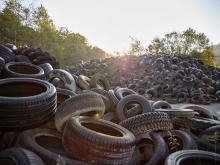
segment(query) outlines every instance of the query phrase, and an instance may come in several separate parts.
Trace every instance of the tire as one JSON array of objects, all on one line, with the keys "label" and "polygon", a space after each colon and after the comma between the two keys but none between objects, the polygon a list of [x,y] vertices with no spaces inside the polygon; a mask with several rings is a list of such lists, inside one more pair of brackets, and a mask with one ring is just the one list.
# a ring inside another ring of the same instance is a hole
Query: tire
[{"label": "tire", "polygon": [[66,121],[72,116],[82,115],[91,116],[95,117],[100,118],[104,115],[105,110],[105,106],[103,101],[101,97],[97,94],[93,92],[88,92],[90,93],[85,93],[79,94],[68,99],[59,106],[55,115],[55,123],[56,127],[59,132],[62,132],[65,126]]},{"label": "tire", "polygon": [[180,107],[183,109],[191,109],[199,113],[199,116],[202,117],[213,119],[214,119],[213,114],[207,109],[201,106],[197,105],[187,105]]},{"label": "tire", "polygon": [[176,117],[182,117],[191,118],[195,116],[195,114],[197,114],[194,110],[188,109],[179,109],[181,108],[177,109],[174,109],[170,108],[172,109],[157,109],[154,111],[160,112],[164,112],[168,114],[171,118]]},{"label": "tire", "polygon": [[126,107],[127,104],[132,103],[137,103],[140,107],[141,105],[141,111],[142,109],[141,113],[151,112],[152,111],[151,107],[149,103],[143,96],[132,94],[133,95],[129,95],[125,97],[121,100],[119,102],[116,107],[116,111],[119,121],[123,121],[123,120],[127,119],[126,114],[124,111]]},{"label": "tire", "polygon": [[68,89],[74,92],[76,91],[76,83],[74,79],[70,73],[62,69],[55,69],[51,71],[48,75],[48,79],[49,81],[53,79],[54,78],[60,78],[58,79],[62,80],[64,86],[62,87]]},{"label": "tire", "polygon": [[44,70],[44,74],[47,79],[48,74],[53,70],[53,69],[52,65],[49,63],[45,63],[38,65]]},{"label": "tire", "polygon": [[[167,157],[168,153],[168,148],[164,140],[158,133],[154,132],[150,132],[148,136],[148,134],[144,134],[139,137],[138,136],[138,141],[136,141],[136,145],[138,149],[139,147],[139,153],[140,151],[143,156],[144,154],[144,161],[146,165],[155,165],[163,162],[166,157]],[[150,140],[151,142],[149,143],[153,145],[153,150],[151,151],[149,151],[148,141]],[[154,151],[153,152],[153,153],[150,152]],[[141,151],[142,149],[142,153]]]},{"label": "tire", "polygon": [[123,121],[120,123],[119,124],[124,127],[131,131],[135,136],[138,136],[142,134],[147,133],[151,131],[160,131],[171,130],[173,127],[172,122],[167,114],[163,112],[147,112],[149,113],[144,113],[127,119]]},{"label": "tire", "polygon": [[0,152],[0,164],[5,165],[15,165],[13,164],[20,165],[44,165],[44,164],[40,157],[34,153],[28,150],[21,148],[11,148],[1,151]]},{"label": "tire", "polygon": [[137,93],[130,89],[126,88],[118,88],[115,93],[115,95],[118,99],[119,100],[123,99],[125,96],[132,94],[137,94]]},{"label": "tire", "polygon": [[3,69],[5,65],[5,61],[1,56],[0,58],[0,75],[1,73],[1,72]]},{"label": "tire", "polygon": [[49,165],[57,165],[59,161],[61,163],[59,164],[74,165],[81,165],[87,164],[80,161],[76,160],[70,158],[63,148],[62,143],[62,135],[57,132],[58,131],[47,129],[34,129],[32,130],[27,130],[22,133],[18,138],[17,142],[17,146],[19,146],[30,150],[39,155],[44,162]]},{"label": "tire", "polygon": [[10,62],[15,61],[15,56],[12,50],[11,50],[7,47],[3,45],[0,45],[0,57],[2,57],[5,61],[6,63]]},{"label": "tire", "polygon": [[57,106],[58,108],[60,104],[61,104],[66,100],[76,95],[75,93],[69,90],[60,88],[56,88],[57,92]]},{"label": "tire", "polygon": [[111,112],[115,110],[113,104],[114,104],[112,100],[111,100],[107,91],[102,89],[97,88],[93,88],[89,90],[93,91],[101,96],[105,105],[105,110],[106,114],[107,112]]},{"label": "tire", "polygon": [[102,75],[100,74],[96,74],[92,76],[91,79],[90,84],[90,88],[100,88],[105,90],[109,90],[110,89],[110,85],[109,81]]},{"label": "tire", "polygon": [[10,62],[5,65],[3,73],[3,77],[8,78],[14,78],[18,77],[25,78],[31,78],[44,79],[44,73],[43,69],[35,65],[23,62]]},{"label": "tire", "polygon": [[161,132],[159,133],[161,137],[165,140],[169,149],[169,152],[170,154],[179,150],[184,150],[197,149],[197,148],[196,144],[194,140],[187,132],[180,130],[170,130],[172,131],[167,131]]},{"label": "tire", "polygon": [[22,55],[16,55],[15,58],[15,62],[20,62],[31,63],[31,62],[26,56]]},{"label": "tire", "polygon": [[152,109],[168,109],[172,108],[170,104],[169,103],[165,101],[160,100],[155,102],[154,102],[152,106]]},{"label": "tire", "polygon": [[105,120],[118,124],[118,121],[117,116],[115,112],[109,112],[105,114],[104,114],[102,118],[104,120]]},{"label": "tire", "polygon": [[68,153],[74,158],[85,161],[89,163],[102,164],[113,164],[117,165],[121,164],[125,164],[130,161],[132,155],[134,150],[134,145],[133,145],[135,138],[131,132],[124,128],[114,123],[103,120],[99,120],[89,117],[72,117],[68,122],[65,128],[62,139],[63,145],[67,153]]},{"label": "tire", "polygon": [[113,91],[112,89],[108,91],[109,98],[111,99],[114,104],[114,108],[119,102],[119,101],[115,94],[114,89]]},{"label": "tire", "polygon": [[186,102],[187,98],[187,93],[183,92],[181,92],[177,94],[176,99],[177,97],[177,101],[178,103],[182,103]]},{"label": "tire", "polygon": [[10,131],[24,129],[32,128],[42,124],[51,118],[54,114],[56,112],[57,104],[56,90],[54,86],[47,82],[42,80],[37,79],[25,78],[12,78],[8,79],[4,79],[0,80],[0,115],[1,113],[0,120],[0,130],[5,131]]},{"label": "tire", "polygon": [[76,81],[76,83],[81,89],[86,90],[90,89],[90,84],[89,86],[90,82],[90,78],[87,77],[82,75],[79,75]]},{"label": "tire", "polygon": [[197,132],[203,131],[208,128],[212,126],[214,126],[220,124],[220,121],[207,118],[197,117],[190,118],[186,118],[176,117],[177,118],[173,118],[173,122],[175,126],[175,127],[180,128],[178,127],[182,128],[186,128]]},{"label": "tire", "polygon": [[[173,153],[166,158],[165,165],[174,165],[191,164],[189,163],[198,164],[217,164],[215,165],[220,164],[220,155],[215,153],[211,152],[196,150],[181,150],[183,151],[178,151]],[[191,163],[190,161],[191,159]]]}]

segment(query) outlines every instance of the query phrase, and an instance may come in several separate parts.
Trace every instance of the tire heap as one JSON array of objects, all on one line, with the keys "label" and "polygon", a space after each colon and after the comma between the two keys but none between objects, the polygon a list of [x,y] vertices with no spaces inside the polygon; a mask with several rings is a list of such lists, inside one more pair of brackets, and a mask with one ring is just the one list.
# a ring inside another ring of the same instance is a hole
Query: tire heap
[{"label": "tire heap", "polygon": [[[90,73],[83,75],[79,72],[76,74],[72,74],[66,70],[54,68],[52,67],[58,65],[51,61],[57,61],[50,58],[44,62],[37,63],[38,55],[28,62],[24,59],[18,62],[14,60],[16,56],[14,52],[18,51],[14,46],[10,44],[0,45],[0,164],[37,165],[41,165],[45,164],[52,165],[75,165],[92,164],[121,165],[146,164],[151,165],[155,164],[178,165],[186,163],[220,164],[220,124],[219,117],[213,114],[201,106],[195,105],[174,109],[167,101],[161,100],[153,101],[139,94],[135,90],[119,87],[113,88],[104,74],[100,74],[89,75]],[[109,69],[103,63],[102,68]],[[133,58],[137,60],[137,57],[128,57]],[[40,58],[45,55],[39,55]],[[134,67],[130,65],[127,67]]]},{"label": "tire heap", "polygon": [[207,104],[220,102],[220,70],[211,66],[204,65],[203,62],[195,58],[184,56],[155,56],[145,55],[140,57],[132,56],[127,56],[111,58],[103,60],[93,60],[88,62],[82,63],[68,69],[72,74],[79,75],[84,75],[89,77],[97,73],[99,73],[106,76],[109,80],[112,87],[116,87],[118,86],[128,88],[133,90],[141,95],[145,96],[147,99],[160,100],[165,100],[171,103],[183,103],[185,102],[197,104]]}]

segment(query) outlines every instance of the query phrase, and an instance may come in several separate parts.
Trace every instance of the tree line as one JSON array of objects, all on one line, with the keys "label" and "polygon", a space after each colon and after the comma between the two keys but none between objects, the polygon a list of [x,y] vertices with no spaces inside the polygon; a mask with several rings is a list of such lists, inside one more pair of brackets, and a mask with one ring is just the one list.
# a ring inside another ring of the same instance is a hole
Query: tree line
[{"label": "tree line", "polygon": [[46,9],[43,5],[41,5],[35,8],[31,4],[27,7],[25,6],[17,0],[7,0],[0,4],[4,7],[0,10],[0,44],[5,43],[12,43],[16,45],[16,46],[29,45],[35,48],[39,47],[57,58],[62,66],[71,65],[78,63],[81,61],[85,61],[98,58],[102,59],[103,58],[107,57],[107,53],[103,50],[96,46],[90,45],[85,37],[81,34],[72,32],[63,26],[59,28],[55,26]]}]

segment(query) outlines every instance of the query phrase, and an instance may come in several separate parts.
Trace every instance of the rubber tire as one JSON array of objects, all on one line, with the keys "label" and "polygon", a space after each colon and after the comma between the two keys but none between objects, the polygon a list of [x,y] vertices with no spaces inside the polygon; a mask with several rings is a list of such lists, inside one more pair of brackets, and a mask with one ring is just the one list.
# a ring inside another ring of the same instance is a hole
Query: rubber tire
[{"label": "rubber tire", "polygon": [[165,139],[166,138],[170,137],[171,134],[172,136],[176,137],[181,140],[183,147],[182,145],[182,150],[198,149],[197,148],[196,143],[192,137],[187,132],[180,130],[170,130],[172,131],[167,131],[159,132],[160,136]]},{"label": "rubber tire", "polygon": [[[24,78],[31,78],[44,79],[44,73],[43,69],[36,65],[24,62],[12,62],[5,64],[5,66],[3,72],[3,77],[6,78],[15,78],[19,77]],[[13,67],[13,71],[12,69],[11,67]]]},{"label": "rubber tire", "polygon": [[119,88],[115,91],[115,95],[118,99],[119,100],[120,100],[126,96],[132,94],[138,94],[136,92],[130,89],[126,88]]},{"label": "rubber tire", "polygon": [[127,118],[124,113],[124,109],[127,103],[128,104],[130,102],[135,102],[139,104],[141,106],[142,112],[143,113],[151,112],[152,110],[150,104],[145,98],[146,97],[144,97],[140,95],[130,94],[132,95],[129,95],[120,100],[116,107],[116,113],[120,122],[121,121],[128,119]]},{"label": "rubber tire", "polygon": [[81,89],[86,90],[90,89],[90,85],[89,85],[91,80],[89,80],[91,79],[87,77],[82,75],[79,75],[76,81],[76,83]]},{"label": "rubber tire", "polygon": [[64,86],[62,87],[68,89],[74,92],[76,91],[76,84],[75,80],[72,75],[68,72],[62,69],[55,69],[51,71],[48,75],[48,79],[49,81],[53,79],[54,78],[60,78],[58,79],[62,80]]},{"label": "rubber tire", "polygon": [[[0,152],[0,164],[8,165],[12,164],[11,165],[17,164],[15,165],[44,165],[44,164],[40,157],[34,153],[26,149],[22,148],[11,148],[1,151]],[[7,162],[3,163],[5,161],[3,160],[2,160],[3,162],[1,162],[1,158],[2,159],[9,159],[12,161],[5,163]]]},{"label": "rubber tire", "polygon": [[3,69],[5,65],[5,61],[1,56],[0,58],[0,75],[1,73],[1,72]]},{"label": "rubber tire", "polygon": [[152,106],[152,109],[168,109],[172,108],[170,104],[168,102],[161,100],[154,102]]},{"label": "rubber tire", "polygon": [[[209,163],[207,164],[213,164],[211,163],[218,165],[216,164],[220,164],[220,155],[212,152],[203,151],[199,150],[181,150],[183,151],[178,151],[174,153],[173,153],[166,158],[165,165],[182,165],[184,160],[191,159],[198,159],[200,160],[209,159]],[[212,159],[212,163],[211,161]]]},{"label": "rubber tire", "polygon": [[131,131],[135,136],[139,136],[139,135],[147,133],[151,131],[161,131],[170,130],[174,127],[173,126],[172,122],[167,113],[162,112],[147,112],[149,113],[144,113],[127,119],[123,121],[120,123],[119,124],[124,127]]},{"label": "rubber tire", "polygon": [[48,74],[53,70],[53,69],[52,65],[49,63],[45,63],[38,65],[44,70],[44,74],[47,79]]},{"label": "rubber tire", "polygon": [[201,113],[201,117],[210,118],[210,119],[214,119],[213,114],[207,109],[201,106],[197,105],[187,105],[180,107],[183,109],[191,109],[199,113],[200,115]]},{"label": "rubber tire", "polygon": [[58,148],[63,150],[64,151],[59,151],[62,153],[66,155],[62,155],[50,150],[47,148],[46,148],[37,142],[37,137],[52,137],[57,139],[58,140],[59,140],[58,144],[53,144],[51,139],[51,144],[48,139],[48,145],[51,149],[55,148],[54,145],[58,145],[58,147],[62,147],[62,135],[57,132],[56,130],[48,129],[35,129],[31,130],[27,130],[22,133],[18,138],[17,142],[17,146],[19,146],[30,150],[39,155],[44,162],[49,165],[57,165],[59,159],[62,162],[67,165],[82,165],[86,164],[86,163],[76,160],[69,158],[67,153],[65,153],[64,149],[62,148]]},{"label": "rubber tire", "polygon": [[69,90],[60,88],[56,88],[57,92],[57,107],[59,107],[59,105],[60,105],[66,100],[76,95],[77,94]]},{"label": "rubber tire", "polygon": [[15,62],[22,62],[31,63],[31,62],[26,56],[22,55],[16,55],[15,58]]},{"label": "rubber tire", "polygon": [[99,74],[96,74],[92,76],[90,82],[90,88],[100,88],[99,84],[97,83],[100,81],[101,81],[103,85],[103,89],[105,90],[109,90],[110,88],[110,83],[109,82],[103,75]]},{"label": "rubber tire", "polygon": [[[63,140],[63,145],[67,153],[69,153],[73,157],[85,161],[89,163],[102,164],[113,164],[117,165],[121,164],[125,164],[130,161],[132,155],[134,150],[134,145],[133,145],[135,138],[131,132],[124,128],[118,125],[111,122],[100,119],[99,120],[89,117],[82,116],[80,117],[74,117],[69,120],[65,128],[63,135],[62,142]],[[81,124],[86,122],[87,126]]]},{"label": "rubber tire", "polygon": [[110,89],[108,92],[109,97],[112,101],[114,103],[114,107],[118,105],[117,104],[119,103],[119,101],[115,94],[114,90]]},{"label": "rubber tire", "polygon": [[0,45],[0,57],[2,57],[5,61],[6,63],[10,62],[15,61],[15,56],[12,50],[11,50],[7,47],[3,45]]},{"label": "rubber tire", "polygon": [[95,117],[100,118],[104,115],[105,109],[105,105],[100,95],[97,94],[93,92],[88,92],[86,93],[82,93],[72,97],[68,99],[59,106],[55,115],[55,121],[56,129],[60,132],[62,132],[65,126],[66,121],[72,116],[83,115],[89,115]]},{"label": "rubber tire", "polygon": [[117,118],[117,116],[115,112],[109,112],[105,114],[104,114],[102,118],[104,120],[105,120],[118,124],[119,122]]},{"label": "rubber tire", "polygon": [[25,78],[11,78],[5,79],[0,80],[0,89],[1,87],[0,96],[0,130],[5,131],[10,131],[23,129],[32,128],[42,124],[51,118],[54,114],[56,112],[57,104],[56,90],[54,86],[47,82],[42,80],[37,79]]}]

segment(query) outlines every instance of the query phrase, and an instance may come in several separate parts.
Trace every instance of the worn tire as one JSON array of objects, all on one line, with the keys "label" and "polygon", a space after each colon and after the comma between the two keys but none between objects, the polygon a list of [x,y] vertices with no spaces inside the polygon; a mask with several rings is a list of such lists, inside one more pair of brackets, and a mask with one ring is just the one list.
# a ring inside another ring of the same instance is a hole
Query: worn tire
[{"label": "worn tire", "polygon": [[62,132],[65,126],[66,121],[72,116],[82,115],[91,116],[95,117],[100,118],[102,117],[105,111],[105,105],[100,95],[97,94],[93,92],[89,92],[87,93],[82,93],[72,97],[68,99],[59,106],[55,115],[55,123],[56,127],[59,132]]},{"label": "worn tire", "polygon": [[11,50],[7,47],[3,45],[0,45],[0,57],[2,57],[5,61],[6,63],[10,62],[15,61],[15,56],[12,50]]},{"label": "worn tire", "polygon": [[119,124],[124,127],[131,131],[135,136],[138,136],[142,134],[147,133],[151,131],[156,131],[171,130],[173,127],[172,122],[167,114],[163,112],[147,112],[149,113],[144,113],[127,119],[123,121],[120,123]]},{"label": "worn tire", "polygon": [[124,111],[125,108],[127,104],[132,103],[137,103],[142,107],[140,107],[142,111],[140,112],[145,113],[150,112],[152,111],[151,107],[149,103],[143,96],[139,95],[131,94],[133,95],[129,95],[120,100],[116,107],[116,111],[119,121],[123,121],[123,120],[127,119],[126,114]]},{"label": "worn tire", "polygon": [[72,157],[85,161],[89,163],[102,164],[125,164],[130,161],[132,155],[134,150],[133,144],[135,139],[134,135],[126,129],[114,123],[103,120],[99,120],[89,117],[72,117],[68,122],[65,128],[63,135],[63,145],[65,149]]},{"label": "worn tire", "polygon": [[[195,164],[201,164],[199,163],[206,164],[220,164],[220,155],[215,153],[211,152],[196,150],[181,150],[183,151],[178,151],[173,153],[166,158],[165,165],[179,165],[192,163]],[[190,162],[188,161],[193,160]],[[197,160],[198,162],[194,161]],[[184,162],[185,160],[185,163]]]},{"label": "worn tire", "polygon": [[4,79],[0,80],[0,115],[0,130],[4,130],[11,131],[15,130],[22,129],[32,128],[42,124],[48,120],[53,116],[56,111],[57,105],[57,101],[56,90],[54,86],[47,82],[42,80],[37,79],[25,78],[12,78],[8,79]]},{"label": "worn tire", "polygon": [[58,79],[62,80],[64,86],[62,87],[68,89],[74,92],[76,91],[76,84],[75,80],[72,75],[68,72],[62,69],[55,69],[51,71],[48,75],[48,79],[49,81],[53,79],[54,78],[60,78]]},{"label": "worn tire", "polygon": [[100,74],[96,74],[92,76],[91,79],[90,84],[90,88],[100,88],[105,90],[109,90],[110,88],[110,84],[106,77]]},{"label": "worn tire", "polygon": [[57,165],[59,161],[59,163],[69,165],[76,165],[87,164],[77,160],[71,159],[68,155],[64,150],[62,144],[62,135],[57,132],[57,131],[49,129],[34,129],[32,130],[27,130],[22,133],[18,138],[17,142],[17,146],[19,146],[30,150],[39,155],[46,164],[51,165]]},{"label": "worn tire", "polygon": [[154,102],[152,106],[152,109],[168,109],[172,108],[170,104],[168,102],[161,100]]},{"label": "worn tire", "polygon": [[40,157],[34,153],[26,149],[22,148],[8,148],[10,149],[5,149],[7,150],[0,151],[0,164],[5,165],[14,165],[12,164],[21,165],[44,165],[44,164]]},{"label": "worn tire", "polygon": [[126,88],[119,88],[115,91],[115,95],[118,99],[119,100],[123,99],[124,97],[129,95],[132,94],[138,94],[136,92],[130,89]]},{"label": "worn tire", "polygon": [[76,83],[81,89],[86,90],[90,89],[90,80],[91,82],[90,78],[87,77],[82,75],[79,75],[76,81]]},{"label": "worn tire", "polygon": [[24,62],[10,62],[6,64],[5,65],[3,73],[3,77],[6,78],[14,78],[18,77],[25,78],[31,78],[44,79],[44,73],[43,69],[36,65]]},{"label": "worn tire", "polygon": [[60,88],[56,88],[57,92],[57,107],[61,104],[66,100],[76,95],[77,94],[69,90]]},{"label": "worn tire", "polygon": [[44,74],[47,79],[48,74],[53,70],[53,69],[52,65],[49,63],[45,63],[38,65],[44,70]]}]

